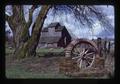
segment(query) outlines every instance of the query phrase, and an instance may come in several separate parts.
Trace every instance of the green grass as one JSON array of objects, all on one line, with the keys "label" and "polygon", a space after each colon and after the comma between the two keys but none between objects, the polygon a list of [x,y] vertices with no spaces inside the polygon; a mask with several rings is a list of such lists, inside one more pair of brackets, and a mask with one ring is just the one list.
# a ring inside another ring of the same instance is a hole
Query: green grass
[{"label": "green grass", "polygon": [[63,52],[64,50],[65,49],[61,49],[57,48],[56,49],[52,48],[53,49],[45,48],[40,48],[36,50],[36,52],[41,53],[54,52]]},{"label": "green grass", "polygon": [[5,50],[6,54],[10,54],[14,52],[15,49],[6,48]]},{"label": "green grass", "polygon": [[[58,48],[54,49],[53,47],[53,49],[45,48],[40,48],[35,51],[38,53],[57,53],[64,52],[64,49],[60,49]],[[11,48],[13,49],[7,48],[5,50],[6,53],[13,53],[15,49]]]},{"label": "green grass", "polygon": [[52,54],[52,56],[57,55],[55,56],[60,55],[62,54],[63,56],[64,49],[56,48],[50,48],[52,49],[48,48],[40,48],[36,50],[36,51],[38,55],[39,56],[43,56]]},{"label": "green grass", "polygon": [[[64,49],[56,48],[57,49],[53,48],[51,49],[49,48],[40,48],[36,50],[38,56],[45,56],[45,54],[51,54],[49,53],[57,54],[65,52],[64,51]],[[7,48],[5,49],[6,55],[12,54],[13,53],[15,49],[11,48],[13,49]]]}]

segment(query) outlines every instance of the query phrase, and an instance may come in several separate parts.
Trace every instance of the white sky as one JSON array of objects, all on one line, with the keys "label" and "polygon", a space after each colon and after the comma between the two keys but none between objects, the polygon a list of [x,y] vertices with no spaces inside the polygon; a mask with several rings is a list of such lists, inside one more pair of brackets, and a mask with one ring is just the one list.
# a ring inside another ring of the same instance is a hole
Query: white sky
[{"label": "white sky", "polygon": [[[44,27],[48,26],[50,23],[55,22],[59,22],[63,24],[61,25],[65,25],[68,30],[72,35],[73,36],[77,37],[78,38],[96,38],[97,35],[98,37],[100,33],[104,31],[103,28],[102,29],[98,21],[97,20],[95,24],[93,24],[93,28],[92,33],[89,29],[89,28],[86,27],[86,28],[82,26],[79,26],[81,25],[77,22],[75,20],[72,16],[71,14],[62,14],[58,16],[55,17],[50,15],[52,14],[49,12],[46,19],[44,23]],[[111,20],[111,24],[112,24],[114,28],[114,7],[112,6],[107,6],[101,5],[103,6],[99,6],[102,7],[103,11],[103,12],[107,14],[109,19]],[[37,16],[39,13],[41,7],[40,7],[36,9],[33,14],[33,22],[34,22],[37,17]],[[29,9],[31,6],[29,5],[27,6],[25,6],[25,18],[27,22],[28,20],[28,13]],[[6,9],[8,10],[4,13],[8,14],[12,14],[11,9],[11,8],[7,6]],[[107,32],[104,33],[106,33],[104,37],[108,37],[110,35],[108,34],[107,36]],[[7,26],[6,30],[10,29],[9,28],[8,24],[5,25]],[[111,36],[114,38],[114,32],[112,32]],[[33,24],[32,22],[31,26],[33,25]],[[30,29],[31,32],[31,27]]]}]

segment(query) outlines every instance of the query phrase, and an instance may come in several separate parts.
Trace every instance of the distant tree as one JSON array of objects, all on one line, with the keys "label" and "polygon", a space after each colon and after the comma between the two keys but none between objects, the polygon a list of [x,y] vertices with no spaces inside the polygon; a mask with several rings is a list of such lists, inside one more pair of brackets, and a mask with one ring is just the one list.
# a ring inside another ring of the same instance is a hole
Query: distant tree
[{"label": "distant tree", "polygon": [[26,22],[24,16],[23,5],[12,5],[12,7],[13,15],[11,16],[6,15],[6,19],[8,22],[11,29],[13,33],[13,36],[15,45],[15,49],[14,56],[16,56],[18,58],[24,58],[30,56],[35,56],[36,52],[36,48],[38,44],[42,28],[43,28],[43,25],[49,10],[51,9],[55,15],[65,12],[63,13],[69,13],[73,14],[74,18],[78,21],[83,25],[88,25],[89,28],[92,28],[92,25],[95,21],[94,17],[95,18],[97,19],[95,20],[99,20],[101,24],[105,27],[107,28],[105,29],[110,29],[111,27],[111,25],[108,19],[104,13],[98,8],[94,6],[78,5],[43,5],[42,4],[41,9],[32,29],[32,34],[30,37],[29,33],[29,29],[32,22],[32,16],[35,9],[40,6],[34,5],[33,5],[31,9],[29,11],[29,20],[30,21]]}]

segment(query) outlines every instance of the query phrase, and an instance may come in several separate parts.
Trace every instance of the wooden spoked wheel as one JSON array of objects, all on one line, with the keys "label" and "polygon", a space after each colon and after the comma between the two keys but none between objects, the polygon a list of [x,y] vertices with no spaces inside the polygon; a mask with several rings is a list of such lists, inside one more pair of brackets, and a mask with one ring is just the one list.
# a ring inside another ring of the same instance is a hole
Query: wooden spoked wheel
[{"label": "wooden spoked wheel", "polygon": [[77,40],[70,43],[68,47],[69,52],[71,48],[71,52],[70,56],[71,56],[74,61],[75,59],[75,61],[80,69],[83,69],[84,67],[84,69],[92,67],[92,64],[93,66],[97,53],[98,55],[98,50],[97,46],[93,41],[84,39],[77,39]]}]

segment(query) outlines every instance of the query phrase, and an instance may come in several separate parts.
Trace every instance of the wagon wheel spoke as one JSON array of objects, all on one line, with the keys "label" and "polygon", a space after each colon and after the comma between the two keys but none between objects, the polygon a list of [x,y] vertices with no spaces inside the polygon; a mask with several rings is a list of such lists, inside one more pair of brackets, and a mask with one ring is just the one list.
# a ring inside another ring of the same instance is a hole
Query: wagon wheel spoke
[{"label": "wagon wheel spoke", "polygon": [[85,60],[80,60],[79,65],[80,68],[87,68],[92,66],[93,62],[92,60],[92,62]]},{"label": "wagon wheel spoke", "polygon": [[87,54],[88,50],[88,49],[83,53],[86,54]]},{"label": "wagon wheel spoke", "polygon": [[80,69],[82,66],[82,59],[79,64],[78,62],[79,66]]},{"label": "wagon wheel spoke", "polygon": [[82,58],[81,56],[78,60],[77,58],[77,62],[79,62]]},{"label": "wagon wheel spoke", "polygon": [[77,62],[78,61],[80,61],[83,56],[86,52],[85,49],[83,50],[82,51],[79,55],[79,56],[71,58],[73,59],[77,59],[78,58]]},{"label": "wagon wheel spoke", "polygon": [[88,68],[92,66],[95,60],[96,52],[97,51],[98,53],[96,45],[94,45],[96,44],[90,41],[86,42],[88,41],[81,40],[83,41],[79,41],[77,44],[76,42],[74,47],[73,45],[73,48],[71,52],[72,56],[72,59],[74,59],[79,67],[80,68]]},{"label": "wagon wheel spoke", "polygon": [[87,63],[89,64],[88,67],[91,67],[93,64],[95,57],[95,53],[93,52],[86,54],[85,58]]},{"label": "wagon wheel spoke", "polygon": [[76,48],[74,48],[72,53],[78,55],[79,54],[79,50]]},{"label": "wagon wheel spoke", "polygon": [[81,59],[79,63],[78,61],[78,64],[79,68],[86,68],[86,62],[82,60]]},{"label": "wagon wheel spoke", "polygon": [[95,57],[95,56],[94,54],[93,59],[90,65],[90,66],[87,67],[91,67],[93,65]]},{"label": "wagon wheel spoke", "polygon": [[83,67],[86,68],[87,66],[87,62],[85,60],[83,63]]},{"label": "wagon wheel spoke", "polygon": [[75,48],[74,47],[74,52],[78,52],[79,51]]},{"label": "wagon wheel spoke", "polygon": [[85,49],[83,47],[82,52],[79,52],[81,56],[82,55],[85,53]]},{"label": "wagon wheel spoke", "polygon": [[81,49],[77,47],[79,46],[75,47],[72,53],[72,54],[76,56],[71,59],[75,59],[79,58],[84,55],[85,51],[85,49]]},{"label": "wagon wheel spoke", "polygon": [[74,56],[78,56],[79,54],[77,50],[75,49],[77,48],[74,48],[72,53]]},{"label": "wagon wheel spoke", "polygon": [[91,53],[87,53],[86,56],[93,54],[95,53],[93,52],[89,52]]},{"label": "wagon wheel spoke", "polygon": [[77,57],[73,57],[72,59],[76,59],[82,57],[80,56],[75,56]]},{"label": "wagon wheel spoke", "polygon": [[85,65],[83,60],[80,61],[82,61],[81,66],[81,68],[84,68],[84,64]]},{"label": "wagon wheel spoke", "polygon": [[[85,58],[93,59],[94,52],[90,52],[92,53],[87,53],[85,56]],[[91,56],[92,56],[92,57],[91,58]]]},{"label": "wagon wheel spoke", "polygon": [[88,62],[84,60],[83,59],[81,64],[80,62],[81,68],[87,68]]},{"label": "wagon wheel spoke", "polygon": [[79,44],[77,45],[76,45],[74,49],[76,50],[74,51],[81,53],[82,52],[82,48],[79,48],[82,46]]},{"label": "wagon wheel spoke", "polygon": [[90,63],[87,59],[86,61],[89,65],[91,62]]},{"label": "wagon wheel spoke", "polygon": [[75,52],[71,52],[73,53],[72,54],[77,55],[79,54]]},{"label": "wagon wheel spoke", "polygon": [[87,56],[89,57],[84,57],[87,59],[92,59],[94,58]]},{"label": "wagon wheel spoke", "polygon": [[83,47],[82,52],[78,52],[81,54],[79,55],[83,55],[82,56],[88,52],[89,51],[84,49],[86,48],[84,48]]},{"label": "wagon wheel spoke", "polygon": [[[93,60],[93,58],[88,56],[95,53],[92,53],[94,52],[88,53],[88,48],[86,51],[85,48],[83,48],[81,53],[79,53],[79,56],[71,58],[73,59],[77,59],[77,62],[80,68],[86,68],[86,67],[91,65],[91,62],[89,60],[86,59],[89,59]],[[84,58],[85,56],[86,60],[82,60],[83,56],[83,55],[85,55]],[[78,55],[78,54],[77,53],[77,55]]]},{"label": "wagon wheel spoke", "polygon": [[[88,49],[84,52],[85,56],[81,56],[82,57],[77,60],[77,63],[79,63],[79,66],[80,68],[87,68],[87,67],[91,67],[93,64],[95,58],[95,53],[94,52],[87,53],[88,52]],[[84,60],[81,59],[84,58]],[[87,54],[86,54],[87,53]]]}]

